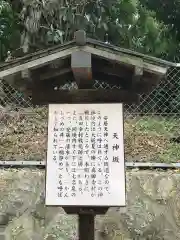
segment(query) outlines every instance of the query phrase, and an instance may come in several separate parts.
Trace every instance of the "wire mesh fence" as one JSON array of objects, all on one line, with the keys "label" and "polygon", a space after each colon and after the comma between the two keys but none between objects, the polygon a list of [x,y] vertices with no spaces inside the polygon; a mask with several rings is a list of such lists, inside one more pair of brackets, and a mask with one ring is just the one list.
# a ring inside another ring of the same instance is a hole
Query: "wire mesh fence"
[{"label": "wire mesh fence", "polygon": [[[137,105],[124,105],[125,127],[125,145],[126,161],[144,161],[148,162],[152,161],[157,162],[176,162],[180,160],[180,150],[179,146],[180,138],[180,117],[180,68],[170,68],[167,75],[166,79],[159,83],[159,84],[149,95],[140,95],[140,103]],[[3,81],[0,81],[0,132],[1,136],[0,143],[0,160],[44,160],[46,156],[47,126],[47,106],[43,107],[33,107],[31,99],[26,97],[21,93]],[[94,88],[115,89],[120,87],[113,84],[113,86],[105,82],[95,81]],[[78,88],[74,82],[68,82],[60,88],[67,89]]]}]

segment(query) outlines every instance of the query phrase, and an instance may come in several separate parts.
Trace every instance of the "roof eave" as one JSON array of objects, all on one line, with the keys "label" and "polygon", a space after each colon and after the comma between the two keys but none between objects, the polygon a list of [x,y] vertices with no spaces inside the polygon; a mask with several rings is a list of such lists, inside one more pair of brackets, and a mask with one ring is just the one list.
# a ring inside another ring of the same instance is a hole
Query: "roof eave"
[{"label": "roof eave", "polygon": [[78,51],[85,51],[90,53],[98,57],[108,59],[106,60],[118,62],[120,64],[142,67],[146,71],[150,72],[157,75],[165,75],[169,66],[167,62],[162,60],[163,62],[149,61],[155,58],[133,52],[135,54],[130,54],[131,50],[122,51],[122,49],[113,46],[113,50],[111,45],[110,45],[94,40],[87,39],[86,46],[77,46],[74,41],[58,47],[56,46],[50,49],[38,52],[34,54],[30,54],[14,61],[4,64],[0,66],[0,79],[10,75],[15,74],[22,71],[27,70],[35,69],[52,62],[55,60],[69,57],[73,52]]}]

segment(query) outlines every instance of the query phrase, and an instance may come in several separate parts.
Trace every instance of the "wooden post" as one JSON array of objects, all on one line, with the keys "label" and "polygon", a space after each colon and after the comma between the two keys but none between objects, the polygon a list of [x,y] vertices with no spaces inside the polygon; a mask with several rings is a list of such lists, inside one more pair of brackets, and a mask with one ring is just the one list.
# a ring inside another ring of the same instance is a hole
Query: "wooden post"
[{"label": "wooden post", "polygon": [[94,228],[95,216],[91,214],[79,214],[79,240],[94,240],[95,238],[95,232]]},{"label": "wooden post", "polygon": [[79,219],[78,220],[78,228],[79,240],[94,240],[95,238],[95,216],[98,215],[104,215],[108,211],[108,207],[68,207],[63,207],[64,211],[68,214],[78,214]]}]

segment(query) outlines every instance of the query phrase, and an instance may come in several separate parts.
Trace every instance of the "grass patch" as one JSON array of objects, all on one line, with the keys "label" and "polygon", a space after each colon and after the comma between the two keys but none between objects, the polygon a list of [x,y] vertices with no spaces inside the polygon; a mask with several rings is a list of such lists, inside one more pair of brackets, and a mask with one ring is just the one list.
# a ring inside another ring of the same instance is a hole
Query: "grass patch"
[{"label": "grass patch", "polygon": [[[180,135],[180,119],[171,118],[153,117],[136,117],[132,119],[125,119],[125,147],[126,159],[129,161],[142,161],[167,162],[180,162],[180,144],[171,142],[170,138]],[[9,111],[0,113],[0,132],[1,136],[0,141],[0,160],[44,160],[46,156],[47,138],[47,108],[39,108],[32,111],[32,109],[24,109],[18,112]]]},{"label": "grass patch", "polygon": [[171,138],[178,136],[178,134],[180,123],[179,119],[170,118],[150,117],[143,117],[141,118],[137,118],[126,120],[125,125],[125,148],[126,156],[127,160],[136,161],[145,161],[164,162],[168,163],[169,162],[175,162],[180,161],[180,144],[170,142]]}]

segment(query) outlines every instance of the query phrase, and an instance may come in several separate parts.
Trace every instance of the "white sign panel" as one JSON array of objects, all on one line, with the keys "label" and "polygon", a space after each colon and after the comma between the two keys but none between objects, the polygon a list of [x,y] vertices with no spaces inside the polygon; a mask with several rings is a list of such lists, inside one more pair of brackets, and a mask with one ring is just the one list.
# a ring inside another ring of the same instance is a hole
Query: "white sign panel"
[{"label": "white sign panel", "polygon": [[124,151],[123,124],[123,109],[122,104],[53,104],[49,106],[48,137],[47,166],[46,167],[46,205],[67,206],[125,206],[125,174]]}]

